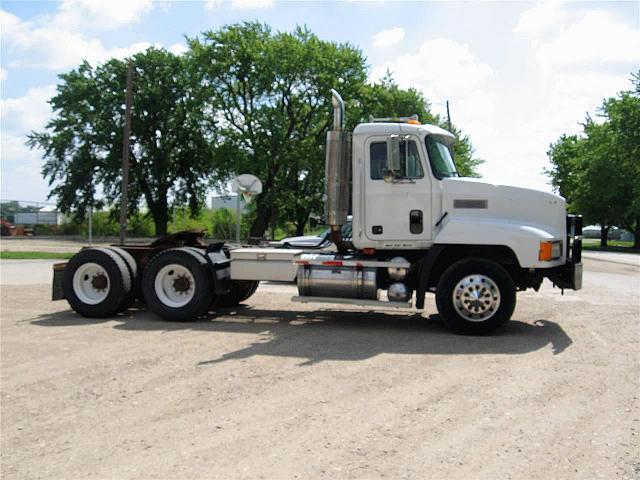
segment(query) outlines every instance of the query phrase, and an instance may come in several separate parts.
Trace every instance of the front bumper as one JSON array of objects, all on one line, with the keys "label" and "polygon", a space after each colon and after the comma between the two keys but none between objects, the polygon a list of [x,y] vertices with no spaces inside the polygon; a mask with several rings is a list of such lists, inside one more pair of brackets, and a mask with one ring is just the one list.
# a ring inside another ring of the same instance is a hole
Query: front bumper
[{"label": "front bumper", "polygon": [[546,276],[559,288],[566,289],[580,290],[582,286],[583,266],[581,261],[582,247],[582,228],[583,224],[581,215],[567,215],[567,222],[566,255],[566,261],[564,265],[552,269]]},{"label": "front bumper", "polygon": [[582,287],[583,265],[580,261],[580,263],[567,262],[563,267],[559,267],[549,274],[548,278],[552,281],[554,285],[562,289],[580,290]]}]

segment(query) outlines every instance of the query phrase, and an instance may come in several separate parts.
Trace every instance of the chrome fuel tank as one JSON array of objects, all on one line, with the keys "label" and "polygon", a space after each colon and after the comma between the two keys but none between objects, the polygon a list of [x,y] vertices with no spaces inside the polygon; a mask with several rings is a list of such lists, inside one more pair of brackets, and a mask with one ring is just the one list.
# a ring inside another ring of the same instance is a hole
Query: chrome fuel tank
[{"label": "chrome fuel tank", "polygon": [[330,267],[326,266],[305,265],[299,267],[297,277],[297,285],[300,296],[331,297],[369,299],[377,300],[378,298],[375,268]]}]

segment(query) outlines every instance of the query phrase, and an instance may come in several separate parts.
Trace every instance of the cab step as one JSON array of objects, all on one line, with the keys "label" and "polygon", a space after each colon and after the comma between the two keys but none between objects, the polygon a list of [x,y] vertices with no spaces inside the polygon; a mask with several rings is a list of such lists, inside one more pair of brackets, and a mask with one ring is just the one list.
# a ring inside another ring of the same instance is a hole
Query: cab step
[{"label": "cab step", "polygon": [[412,309],[414,305],[410,302],[395,302],[374,300],[349,298],[331,297],[305,296],[293,296],[291,299],[292,302],[301,303],[321,303],[336,304],[358,306],[365,306],[383,308]]}]

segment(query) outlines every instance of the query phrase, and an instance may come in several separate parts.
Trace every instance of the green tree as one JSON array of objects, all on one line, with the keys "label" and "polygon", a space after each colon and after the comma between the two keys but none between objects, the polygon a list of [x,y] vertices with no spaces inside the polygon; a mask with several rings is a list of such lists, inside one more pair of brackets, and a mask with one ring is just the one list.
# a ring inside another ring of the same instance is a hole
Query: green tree
[{"label": "green tree", "polygon": [[612,165],[611,147],[612,141],[608,125],[595,122],[588,116],[583,126],[584,130],[583,136],[563,136],[550,147],[549,154],[553,168],[546,173],[551,176],[552,185],[556,187],[561,195],[567,199],[570,211],[582,214],[588,223],[598,223],[601,227],[601,245],[606,247],[608,233],[612,226],[619,224],[623,210],[624,196],[621,183],[623,179]]},{"label": "green tree", "polygon": [[548,153],[552,167],[544,172],[551,177],[551,183],[568,202],[570,210],[583,214],[587,223],[598,223],[601,227],[601,246],[607,246],[607,234],[612,226],[620,225],[635,232],[635,248],[640,248],[640,166],[638,162],[640,155],[640,73],[634,75],[635,91],[622,92],[617,96],[605,100],[599,112],[602,121],[595,121],[588,115],[584,124],[581,136],[561,136],[559,140],[551,145]]},{"label": "green tree", "polygon": [[[204,109],[197,95],[196,83],[186,59],[161,49],[152,48],[131,58],[135,68],[130,149],[129,216],[136,212],[142,201],[147,205],[158,235],[166,234],[170,202],[188,205],[194,215],[200,209],[207,186],[215,172],[210,142],[214,131],[209,124],[205,130]],[[121,197],[121,167],[127,62],[114,59],[96,68],[85,62],[69,73],[61,75],[56,95],[50,101],[55,116],[42,132],[32,132],[27,143],[32,148],[38,147],[44,150],[45,162],[41,172],[53,187],[48,197],[56,196],[60,211],[82,218],[90,205],[100,208],[103,203],[116,204]],[[104,196],[104,201],[94,201],[98,185]]]},{"label": "green tree", "polygon": [[572,135],[568,136],[563,134],[557,141],[551,144],[547,154],[551,161],[552,165],[552,169],[545,169],[544,173],[549,176],[551,185],[555,187],[560,195],[564,197],[571,203],[572,198],[576,188],[578,177],[573,173],[578,171],[581,148],[583,140],[576,135]]},{"label": "green tree", "polygon": [[191,51],[189,55],[199,72],[203,86],[210,95],[210,108],[216,112],[215,127],[220,133],[216,146],[220,162],[228,173],[252,173],[263,181],[263,193],[256,198],[256,216],[250,232],[250,237],[262,237],[271,222],[279,213],[279,198],[294,201],[294,218],[306,219],[322,192],[317,187],[322,177],[318,169],[323,163],[324,133],[331,122],[329,89],[337,86],[346,98],[352,97],[367,79],[361,51],[348,44],[323,41],[304,28],[297,28],[293,33],[273,32],[268,26],[255,22],[227,26],[217,31],[204,32],[201,39],[189,39]]},{"label": "green tree", "polygon": [[611,146],[614,162],[610,167],[617,171],[621,180],[617,185],[624,197],[622,217],[619,224],[625,228],[633,232],[635,237],[634,248],[640,249],[640,70],[631,76],[635,89],[627,92],[620,93],[617,97],[606,100],[603,106],[603,113],[607,120],[608,131],[611,137]]}]

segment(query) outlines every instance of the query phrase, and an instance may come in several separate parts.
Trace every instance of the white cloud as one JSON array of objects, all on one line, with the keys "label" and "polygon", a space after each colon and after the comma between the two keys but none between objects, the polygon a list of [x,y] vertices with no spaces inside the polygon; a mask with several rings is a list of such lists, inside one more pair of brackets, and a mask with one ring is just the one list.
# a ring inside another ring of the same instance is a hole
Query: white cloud
[{"label": "white cloud", "polygon": [[520,14],[518,22],[514,28],[513,32],[534,38],[561,24],[567,17],[567,13],[562,7],[561,2],[554,0],[536,3],[538,4]]},{"label": "white cloud", "polygon": [[49,189],[46,181],[41,177],[40,172],[42,165],[42,152],[28,149],[24,143],[26,139],[22,136],[9,133],[3,131],[0,141],[0,158],[2,166],[2,174],[0,178],[0,195],[5,199],[44,201],[48,195]]},{"label": "white cloud", "polygon": [[0,161],[2,166],[1,185],[1,194],[3,198],[14,199],[35,200],[40,201],[44,200],[48,192],[47,183],[39,176],[42,165],[42,152],[35,150],[31,150],[25,145],[27,134],[34,130],[41,130],[51,116],[51,109],[47,102],[55,93],[55,85],[48,85],[43,87],[30,88],[24,96],[4,99],[0,102],[0,108],[2,123],[2,132],[0,146]]},{"label": "white cloud", "polygon": [[405,37],[405,32],[404,28],[400,27],[389,29],[381,31],[373,35],[372,39],[374,47],[379,48],[384,48],[399,44]]},{"label": "white cloud", "polygon": [[0,80],[6,80],[8,75],[8,73],[6,69],[2,68],[0,68]]},{"label": "white cloud", "polygon": [[52,21],[56,28],[79,30],[112,29],[135,22],[144,14],[152,10],[153,5],[151,0],[111,0],[107,1],[85,0],[65,0],[60,5],[57,12]]},{"label": "white cloud", "polygon": [[[525,58],[529,69],[515,82],[505,85],[499,95],[495,116],[487,119],[487,125],[476,132],[470,131],[479,154],[490,161],[481,167],[481,172],[493,182],[516,183],[542,189],[551,189],[541,170],[549,165],[546,153],[550,143],[556,141],[562,133],[579,133],[586,113],[594,113],[601,104],[602,100],[630,87],[628,80],[628,73],[635,69],[640,59],[640,32],[602,9],[581,6],[569,8],[559,2],[544,2],[524,11],[513,30],[515,35],[529,41]],[[490,128],[490,123],[497,123],[500,127],[497,131]]]},{"label": "white cloud", "polygon": [[205,0],[204,2],[204,6],[205,10],[207,10],[211,11],[215,9],[219,6],[223,4],[223,0]]},{"label": "white cloud", "polygon": [[640,30],[615,20],[608,12],[598,11],[586,13],[580,21],[564,28],[553,38],[539,40],[536,45],[536,60],[542,67],[550,70],[565,69],[578,66],[591,66],[595,64],[627,67],[630,72],[640,61]]},{"label": "white cloud", "polygon": [[123,59],[129,57],[138,53],[146,51],[148,48],[153,47],[157,49],[162,48],[161,44],[157,42],[153,44],[149,42],[144,41],[142,42],[137,42],[126,47],[116,47],[106,51],[104,53],[102,56],[97,58],[97,61],[103,61],[108,59],[113,58]]},{"label": "white cloud", "polygon": [[0,109],[3,126],[3,132],[7,129],[18,132],[26,132],[43,128],[51,113],[51,108],[47,102],[55,94],[56,90],[55,85],[48,85],[43,87],[30,88],[25,95],[21,97],[2,99],[0,102]]},{"label": "white cloud", "polygon": [[273,0],[232,0],[231,5],[232,9],[265,9],[273,7]]},{"label": "white cloud", "polygon": [[601,8],[584,5],[567,7],[556,2],[544,2],[523,11],[513,29],[513,38],[507,38],[517,49],[518,39],[526,39],[521,54],[522,67],[515,71],[512,64],[499,63],[491,66],[478,58],[469,46],[444,38],[427,40],[414,51],[373,67],[371,77],[378,80],[389,67],[400,86],[420,88],[432,104],[432,111],[442,114],[445,110],[438,104],[450,99],[453,122],[470,136],[479,157],[488,161],[479,168],[486,180],[497,183],[513,184],[546,190],[551,188],[541,170],[548,165],[547,152],[549,145],[564,133],[578,133],[587,112],[594,113],[604,99],[630,87],[629,72],[635,70],[640,60],[640,31],[630,22],[617,18]]},{"label": "white cloud", "polygon": [[176,55],[181,55],[187,52],[188,48],[185,44],[181,43],[178,43],[171,45],[168,49],[170,52]]},{"label": "white cloud", "polygon": [[554,73],[562,69],[569,70],[576,67],[617,67],[632,71],[640,61],[640,31],[636,25],[626,23],[617,19],[608,11],[599,9],[568,9],[560,2],[544,2],[522,12],[513,32],[529,41],[532,56],[545,73]]},{"label": "white cloud", "polygon": [[[80,30],[82,26],[90,25],[99,21],[100,12],[104,13],[105,17],[101,24],[105,28],[114,28],[125,22],[134,21],[143,10],[144,2],[133,1],[135,8],[126,10],[127,14],[109,15],[110,9],[99,7],[103,2],[90,2],[88,7],[85,2],[79,3],[77,12],[68,11],[70,3],[63,3],[58,14],[50,19],[34,21],[23,21],[11,13],[0,9],[0,25],[3,31],[3,41],[7,45],[3,55],[9,58],[10,65],[15,66],[42,68],[61,70],[76,66],[83,59],[95,64],[112,57],[120,58],[141,51],[152,44],[145,42],[139,42],[130,46],[108,49],[97,38],[90,38]],[[64,26],[70,22],[71,15],[86,14],[86,22],[78,21],[76,29]]]},{"label": "white cloud", "polygon": [[425,41],[415,53],[401,55],[394,60],[374,68],[372,75],[373,79],[382,77],[387,68],[391,70],[396,81],[405,85],[419,87],[432,94],[436,94],[443,98],[453,95],[464,95],[468,92],[487,82],[492,73],[492,69],[485,63],[477,61],[468,45],[458,43],[449,39],[442,38]]},{"label": "white cloud", "polygon": [[222,0],[205,0],[204,4],[204,8],[209,11],[213,11],[223,4],[230,4],[232,10],[264,9],[271,8],[274,4],[273,0],[232,0],[228,1]]},{"label": "white cloud", "polygon": [[[492,70],[489,65],[478,60],[467,44],[458,43],[450,39],[440,38],[425,41],[416,52],[398,56],[395,60],[381,64],[372,70],[371,79],[377,80],[383,77],[386,71],[390,70],[396,82],[403,88],[413,87],[422,91],[430,102],[437,104],[450,100],[454,115],[454,123],[468,131],[481,127],[485,124],[487,116],[493,113],[495,106],[495,96],[491,88]],[[443,112],[443,109],[438,105],[434,105],[433,111]]]}]

